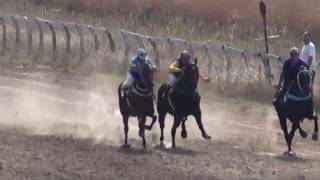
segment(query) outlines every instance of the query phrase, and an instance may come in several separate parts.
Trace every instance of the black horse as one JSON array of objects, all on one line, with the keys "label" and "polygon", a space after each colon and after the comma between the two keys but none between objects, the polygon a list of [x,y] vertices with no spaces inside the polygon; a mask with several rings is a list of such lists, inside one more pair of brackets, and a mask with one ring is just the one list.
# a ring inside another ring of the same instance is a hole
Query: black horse
[{"label": "black horse", "polygon": [[[314,113],[314,108],[312,90],[312,82],[310,72],[306,68],[302,68],[297,75],[297,80],[292,82],[289,86],[280,103],[275,103],[275,108],[279,118],[281,127],[284,133],[284,136],[288,146],[288,155],[293,155],[292,147],[292,141],[296,130],[299,129],[300,133],[302,137],[306,137],[306,133],[304,131],[300,126],[300,122],[301,122],[306,118],[313,120],[315,124],[313,136],[313,140],[318,140],[318,117]],[[287,119],[291,120],[292,126],[292,130],[288,133],[287,123]]]},{"label": "black horse", "polygon": [[196,62],[195,64],[191,64],[185,67],[174,89],[170,89],[170,88],[166,83],[161,86],[158,92],[158,97],[157,108],[159,116],[159,122],[161,131],[161,135],[160,140],[162,145],[164,139],[163,132],[165,125],[165,117],[167,113],[168,113],[174,116],[174,124],[171,131],[172,139],[172,147],[175,148],[175,138],[176,130],[182,122],[182,131],[181,136],[186,139],[187,133],[185,127],[185,121],[189,115],[193,115],[202,133],[203,138],[207,139],[211,139],[204,129],[202,122],[201,115],[200,102],[201,98],[197,91],[197,87],[199,78],[199,71]]},{"label": "black horse", "polygon": [[153,95],[153,71],[146,66],[143,71],[143,76],[141,77],[137,74],[133,74],[136,80],[132,88],[122,95],[121,88],[123,84],[122,82],[118,89],[119,103],[120,111],[122,115],[123,119],[125,138],[125,147],[129,146],[128,145],[128,132],[129,128],[128,125],[128,121],[129,117],[137,117],[139,122],[139,135],[143,140],[143,147],[146,148],[145,135],[145,129],[151,130],[151,126],[146,126],[146,118],[151,116],[153,125],[157,119],[155,115]]}]

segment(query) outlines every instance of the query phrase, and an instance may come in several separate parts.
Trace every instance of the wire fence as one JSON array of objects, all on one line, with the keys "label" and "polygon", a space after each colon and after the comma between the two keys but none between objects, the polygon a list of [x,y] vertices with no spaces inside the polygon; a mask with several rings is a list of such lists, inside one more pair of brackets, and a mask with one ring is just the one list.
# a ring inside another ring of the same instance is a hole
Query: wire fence
[{"label": "wire fence", "polygon": [[35,17],[20,16],[15,14],[6,14],[0,16],[0,26],[2,26],[2,33],[1,54],[2,56],[9,52],[14,52],[15,55],[23,54],[34,59],[32,63],[45,63],[55,67],[61,65],[80,65],[86,61],[88,56],[93,55],[97,58],[102,56],[96,56],[97,54],[107,55],[122,55],[118,57],[119,62],[127,63],[128,59],[135,53],[137,48],[142,47],[147,49],[149,55],[154,61],[157,66],[164,67],[177,57],[180,51],[187,48],[191,53],[193,57],[197,56],[202,77],[207,80],[221,82],[227,85],[235,81],[251,82],[256,81],[271,80],[274,75],[279,73],[281,63],[287,57],[273,55],[260,52],[253,52],[239,49],[219,44],[210,44],[202,42],[197,42],[171,37],[157,37],[131,32],[123,29],[119,29],[80,24],[69,22],[51,20]]}]

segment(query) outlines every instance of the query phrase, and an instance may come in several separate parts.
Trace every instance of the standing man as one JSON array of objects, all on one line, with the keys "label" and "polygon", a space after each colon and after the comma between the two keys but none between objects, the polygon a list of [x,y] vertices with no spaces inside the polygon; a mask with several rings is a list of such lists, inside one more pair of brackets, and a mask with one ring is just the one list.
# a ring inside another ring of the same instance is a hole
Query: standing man
[{"label": "standing man", "polygon": [[316,52],[315,45],[312,43],[311,38],[312,40],[312,36],[309,32],[305,32],[303,36],[303,39],[304,45],[302,49],[300,59],[301,59],[306,63],[309,68],[309,69],[312,73],[312,80],[314,81],[316,74],[316,64],[317,66],[316,59]]}]

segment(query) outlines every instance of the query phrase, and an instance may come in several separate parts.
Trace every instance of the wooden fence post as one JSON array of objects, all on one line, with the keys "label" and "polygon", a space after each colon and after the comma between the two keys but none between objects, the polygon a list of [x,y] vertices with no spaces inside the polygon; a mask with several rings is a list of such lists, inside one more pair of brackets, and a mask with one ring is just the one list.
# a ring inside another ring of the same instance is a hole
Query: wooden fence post
[{"label": "wooden fence post", "polygon": [[205,52],[209,61],[208,70],[208,80],[210,81],[212,77],[213,73],[212,71],[214,67],[213,66],[213,59],[211,55],[207,44],[204,44],[204,46]]},{"label": "wooden fence post", "polygon": [[80,50],[80,63],[82,64],[84,60],[85,51],[84,44],[84,39],[83,32],[81,28],[82,27],[78,27],[80,26],[76,24],[76,26],[75,26],[79,34]]},{"label": "wooden fence post", "polygon": [[29,22],[29,18],[27,17],[23,17],[24,20],[26,25],[28,37],[28,41],[27,45],[28,43],[27,47],[28,45],[27,49],[28,48],[27,52],[29,57],[30,57],[32,53],[32,49],[33,43],[32,45],[33,37],[33,31],[31,22]]},{"label": "wooden fence post", "polygon": [[174,49],[174,45],[170,38],[167,38],[167,41],[170,47],[170,51],[172,51],[170,53],[174,61],[175,57],[176,59]]},{"label": "wooden fence post", "polygon": [[123,39],[124,46],[125,50],[125,60],[126,62],[129,56],[129,48],[127,42],[127,38],[124,32],[121,32]]},{"label": "wooden fence post", "polygon": [[58,57],[57,44],[56,34],[53,24],[51,22],[47,21],[47,23],[52,34],[52,52],[53,66],[57,66],[57,55]]},{"label": "wooden fence post", "polygon": [[42,58],[44,53],[44,35],[43,28],[41,20],[42,22],[42,20],[38,18],[34,18],[34,20],[36,23],[38,28],[39,36],[39,42],[38,51],[39,49],[38,54],[38,58]]},{"label": "wooden fence post", "polygon": [[145,49],[145,47],[143,42],[136,34],[135,39],[137,40],[139,48],[141,48]]},{"label": "wooden fence post", "polygon": [[89,27],[89,31],[90,31],[94,41],[94,46],[95,52],[99,52],[98,51],[100,47],[100,44],[98,38],[98,36],[95,31],[92,27]]},{"label": "wooden fence post", "polygon": [[7,37],[6,33],[7,35],[6,31],[7,33],[5,21],[3,17],[0,17],[0,21],[2,25],[2,31],[3,29],[2,36],[2,46],[3,46],[2,48],[1,55],[5,55],[4,54],[7,48]]},{"label": "wooden fence post", "polygon": [[191,55],[192,58],[194,58],[194,54],[192,46],[191,46],[187,40],[185,40],[184,44]]},{"label": "wooden fence post", "polygon": [[154,60],[157,67],[158,65],[158,68],[161,64],[160,59],[160,55],[158,50],[157,45],[154,40],[153,40],[149,38],[148,40],[150,43],[154,51],[155,55],[155,59]]},{"label": "wooden fence post", "polygon": [[226,46],[224,46],[222,47],[225,55],[226,61],[227,59],[226,74],[226,87],[228,90],[231,80],[231,74],[230,69],[231,71],[232,65],[231,56],[229,54],[226,49]]},{"label": "wooden fence post", "polygon": [[16,53],[18,54],[20,50],[20,32],[21,30],[20,25],[18,21],[15,16],[16,15],[12,15],[11,18],[13,21],[16,31],[16,37],[15,41]]},{"label": "wooden fence post", "polygon": [[71,34],[69,28],[64,24],[63,23],[63,28],[65,32],[66,44],[66,52],[64,53],[69,54],[71,53]]},{"label": "wooden fence post", "polygon": [[113,53],[114,52],[116,51],[114,39],[113,38],[111,32],[109,32],[106,28],[105,32],[108,38],[109,42],[110,49]]}]

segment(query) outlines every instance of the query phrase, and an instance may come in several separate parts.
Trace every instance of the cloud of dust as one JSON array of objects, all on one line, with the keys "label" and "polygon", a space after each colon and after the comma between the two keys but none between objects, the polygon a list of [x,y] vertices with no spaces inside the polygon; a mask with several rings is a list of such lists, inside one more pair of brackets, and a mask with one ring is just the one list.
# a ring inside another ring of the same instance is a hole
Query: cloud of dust
[{"label": "cloud of dust", "polygon": [[[49,78],[44,82],[33,81],[27,78],[22,79],[18,79],[11,77],[0,76],[0,112],[2,116],[0,120],[0,126],[3,128],[11,129],[24,134],[72,136],[78,138],[87,138],[121,144],[123,140],[123,129],[122,118],[118,108],[117,86],[110,83],[92,78],[64,78],[58,77],[52,79],[59,79],[59,81],[51,80],[53,75],[47,75],[41,74],[42,79]],[[264,107],[264,115],[261,115],[261,111],[252,111],[247,116],[237,112],[237,107],[227,103],[211,102],[204,99],[202,101],[203,124],[208,133],[212,136],[214,140],[223,141],[237,145],[243,145],[262,152],[272,151],[277,141],[277,134],[275,126],[275,117],[273,109],[269,107]],[[188,132],[189,139],[202,139],[200,131],[193,118],[189,118],[186,124]],[[138,127],[136,118],[131,118],[129,129],[129,138],[140,139],[138,136]],[[158,144],[159,130],[157,122],[152,132],[147,132],[148,142],[154,144]],[[172,117],[168,115],[166,120],[165,139],[169,144],[171,141],[170,131],[172,126]],[[181,128],[178,128],[176,140],[181,141],[180,134]],[[67,87],[62,83],[69,84]]]},{"label": "cloud of dust", "polygon": [[[66,88],[56,83],[41,82],[34,82],[27,79],[17,79],[5,77],[0,77],[0,92],[2,101],[0,109],[2,116],[0,123],[2,128],[13,129],[22,133],[42,135],[63,135],[84,138],[93,138],[99,140],[106,140],[114,142],[118,142],[122,137],[122,121],[118,109],[116,92],[116,88],[102,83],[106,82],[91,82],[87,79],[80,82],[64,82],[67,83],[78,83],[90,85],[90,89],[86,88],[82,90],[75,88]],[[97,87],[92,86],[92,84],[103,84],[103,86]]]}]

